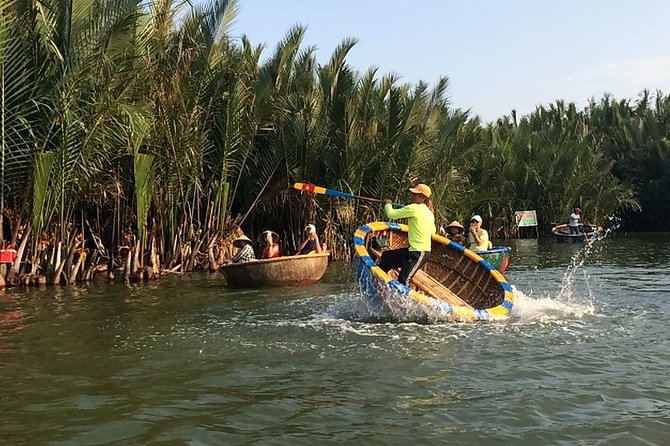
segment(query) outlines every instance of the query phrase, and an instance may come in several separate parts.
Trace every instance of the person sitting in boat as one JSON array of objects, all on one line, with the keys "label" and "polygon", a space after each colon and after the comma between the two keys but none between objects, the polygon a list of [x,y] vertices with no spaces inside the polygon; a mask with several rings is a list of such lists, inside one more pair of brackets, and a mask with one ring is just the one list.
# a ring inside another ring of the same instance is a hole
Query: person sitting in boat
[{"label": "person sitting in boat", "polygon": [[415,273],[428,261],[431,251],[432,235],[436,233],[435,220],[430,199],[431,193],[430,187],[424,184],[419,184],[415,187],[408,189],[411,193],[411,204],[394,210],[391,200],[384,200],[384,209],[389,219],[396,219],[407,218],[409,229],[408,237],[409,241],[409,248],[396,249],[384,252],[380,261],[379,266],[385,273],[394,268],[401,268],[398,278],[399,282],[406,285],[410,282]]},{"label": "person sitting in boat", "polygon": [[575,207],[572,214],[570,215],[569,220],[569,230],[571,235],[574,234],[579,234],[579,225],[581,210],[579,207]]},{"label": "person sitting in boat", "polygon": [[244,235],[243,235],[233,240],[233,246],[239,249],[237,253],[230,259],[224,262],[224,264],[237,263],[243,263],[251,261],[256,259],[255,254],[253,248],[253,243],[251,239]]},{"label": "person sitting in boat", "polygon": [[470,249],[474,251],[484,251],[492,248],[492,245],[489,240],[489,236],[487,231],[481,227],[483,221],[481,215],[474,215],[470,221],[468,239]]},{"label": "person sitting in boat", "polygon": [[465,246],[467,242],[467,239],[465,235],[465,228],[458,221],[454,220],[450,224],[446,226],[446,235],[450,240]]},{"label": "person sitting in boat", "polygon": [[279,238],[278,234],[269,230],[265,230],[267,231],[262,232],[259,239],[264,246],[262,254],[263,259],[275,258],[280,256],[279,246],[278,242]]},{"label": "person sitting in boat", "polygon": [[313,252],[320,253],[325,249],[321,244],[318,236],[316,232],[316,228],[314,224],[309,224],[303,229],[306,235],[306,239],[301,243],[296,252],[295,255],[305,255]]}]

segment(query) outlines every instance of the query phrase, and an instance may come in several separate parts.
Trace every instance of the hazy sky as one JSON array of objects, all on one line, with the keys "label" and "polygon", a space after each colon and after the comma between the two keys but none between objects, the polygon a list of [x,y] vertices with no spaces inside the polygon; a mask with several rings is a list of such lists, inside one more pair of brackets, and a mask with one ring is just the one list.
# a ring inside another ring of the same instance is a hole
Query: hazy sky
[{"label": "hazy sky", "polygon": [[532,111],[536,104],[545,104],[556,99],[575,101],[581,107],[592,97],[600,98],[605,91],[619,98],[636,98],[643,88],[670,92],[670,1],[664,0],[414,0],[239,0],[239,15],[232,29],[234,36],[247,35],[253,43],[265,43],[267,47],[265,55],[269,55],[291,26],[298,23],[308,27],[304,44],[317,46],[317,61],[326,64],[332,52],[345,36],[355,37],[360,40],[347,58],[350,65],[362,72],[371,66],[377,66],[382,74],[394,72],[410,83],[423,80],[433,83],[441,74],[450,78],[449,96],[454,106],[471,110],[486,120],[492,120],[515,109],[522,114]]}]

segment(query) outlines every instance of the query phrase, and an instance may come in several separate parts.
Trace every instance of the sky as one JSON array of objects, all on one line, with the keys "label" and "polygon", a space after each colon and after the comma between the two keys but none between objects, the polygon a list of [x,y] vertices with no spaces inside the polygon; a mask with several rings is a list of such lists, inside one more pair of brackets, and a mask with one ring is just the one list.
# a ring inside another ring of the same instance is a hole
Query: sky
[{"label": "sky", "polygon": [[516,110],[520,114],[528,114],[539,104],[547,104],[559,99],[585,106],[590,98],[600,99],[606,92],[618,99],[636,99],[644,88],[670,93],[670,0],[340,0],[239,0],[238,16],[231,29],[232,36],[247,35],[253,44],[266,44],[265,54],[267,58],[294,24],[307,26],[304,46],[315,45],[317,62],[326,65],[332,52],[345,37],[355,37],[359,41],[346,58],[349,64],[362,73],[372,66],[378,67],[380,74],[396,73],[406,82],[415,83],[421,80],[433,83],[442,76],[450,78],[448,96],[453,107],[469,110],[488,122]]}]

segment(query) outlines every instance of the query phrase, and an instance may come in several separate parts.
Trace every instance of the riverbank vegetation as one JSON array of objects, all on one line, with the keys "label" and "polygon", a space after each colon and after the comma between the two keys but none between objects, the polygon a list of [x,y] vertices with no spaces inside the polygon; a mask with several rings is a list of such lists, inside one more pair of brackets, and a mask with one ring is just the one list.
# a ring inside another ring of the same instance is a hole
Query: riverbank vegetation
[{"label": "riverbank vegetation", "polygon": [[432,185],[438,221],[464,220],[474,212],[483,215],[489,228],[500,236],[514,236],[514,210],[537,209],[542,230],[564,220],[574,205],[582,206],[587,220],[602,222],[607,216],[618,215],[636,229],[668,229],[670,202],[667,192],[670,181],[670,99],[662,93],[644,91],[636,101],[602,97],[581,110],[560,100],[520,117],[514,113],[485,124],[470,112],[452,107],[447,98],[448,78],[432,83],[407,84],[397,75],[380,73],[374,67],[361,72],[347,63],[347,55],[357,40],[345,38],[327,61],[316,61],[314,48],[304,44],[305,28],[292,27],[274,49],[267,49],[244,38],[233,40],[227,31],[238,7],[235,1],[215,1],[197,6],[170,0],[0,0],[0,198],[2,242],[17,245],[19,255],[13,265],[4,265],[1,274],[10,283],[71,283],[90,279],[97,270],[121,270],[126,281],[140,281],[168,271],[215,270],[230,251],[230,241],[241,228],[252,235],[269,228],[280,234],[284,251],[295,247],[303,225],[315,222],[337,259],[349,258],[351,233],[359,223],[380,217],[381,207],[362,202],[342,201],[298,193],[289,186],[298,180],[368,196],[404,199],[407,186],[418,181]]}]

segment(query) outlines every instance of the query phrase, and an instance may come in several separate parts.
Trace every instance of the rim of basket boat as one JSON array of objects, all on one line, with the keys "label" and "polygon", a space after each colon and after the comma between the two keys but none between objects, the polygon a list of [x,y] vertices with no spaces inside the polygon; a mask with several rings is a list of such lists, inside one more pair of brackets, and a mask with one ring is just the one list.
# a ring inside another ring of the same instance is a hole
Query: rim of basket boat
[{"label": "rim of basket boat", "polygon": [[495,247],[491,249],[480,251],[473,251],[481,256],[482,252],[484,254],[496,254],[510,252],[512,247],[508,246],[498,246],[500,247]]},{"label": "rim of basket boat", "polygon": [[377,278],[390,285],[403,294],[423,304],[445,311],[465,320],[489,320],[506,318],[512,310],[514,303],[514,297],[513,290],[503,275],[488,262],[475,252],[456,243],[445,237],[438,234],[433,234],[431,239],[442,244],[447,245],[483,266],[497,282],[503,292],[503,302],[499,305],[486,309],[474,309],[470,307],[450,304],[411,289],[394,279],[378,267],[365,247],[365,238],[369,233],[386,230],[408,232],[408,225],[389,222],[376,221],[362,225],[354,232],[354,242],[356,254],[359,258]]},{"label": "rim of basket boat", "polygon": [[229,264],[221,265],[221,268],[229,268],[245,266],[258,265],[288,261],[303,260],[314,259],[323,257],[327,257],[330,255],[330,251],[324,251],[320,253],[312,253],[301,255],[295,255],[283,256],[267,259],[258,259],[250,261],[239,263],[233,263]]}]

